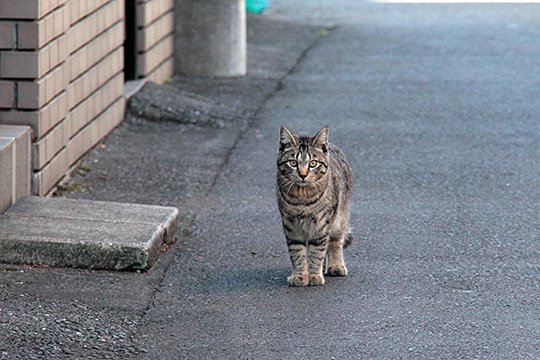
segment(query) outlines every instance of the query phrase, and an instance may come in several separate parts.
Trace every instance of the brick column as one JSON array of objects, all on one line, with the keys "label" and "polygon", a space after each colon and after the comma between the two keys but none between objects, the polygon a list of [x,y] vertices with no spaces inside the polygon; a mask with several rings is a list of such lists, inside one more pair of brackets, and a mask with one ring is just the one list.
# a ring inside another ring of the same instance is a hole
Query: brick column
[{"label": "brick column", "polygon": [[174,0],[137,0],[137,78],[147,78],[155,82],[161,83],[173,76],[174,56]]}]

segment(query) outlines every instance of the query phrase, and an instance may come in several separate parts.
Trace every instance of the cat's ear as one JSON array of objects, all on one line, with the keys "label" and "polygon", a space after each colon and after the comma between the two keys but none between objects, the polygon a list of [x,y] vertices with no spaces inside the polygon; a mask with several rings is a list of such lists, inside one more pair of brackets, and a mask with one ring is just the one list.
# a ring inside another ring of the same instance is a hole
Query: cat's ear
[{"label": "cat's ear", "polygon": [[329,135],[329,129],[326,125],[326,127],[322,128],[313,139],[311,143],[313,147],[318,147],[322,148],[323,152],[327,152],[328,141]]},{"label": "cat's ear", "polygon": [[280,144],[283,149],[289,145],[296,147],[298,146],[299,141],[298,137],[292,134],[287,128],[281,126],[280,131]]}]

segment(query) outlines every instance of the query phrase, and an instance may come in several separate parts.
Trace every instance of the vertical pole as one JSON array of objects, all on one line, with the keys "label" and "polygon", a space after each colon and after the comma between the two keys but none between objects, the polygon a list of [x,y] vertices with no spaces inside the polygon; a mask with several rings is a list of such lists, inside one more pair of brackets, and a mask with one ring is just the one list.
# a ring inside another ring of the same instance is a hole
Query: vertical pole
[{"label": "vertical pole", "polygon": [[194,75],[224,77],[244,76],[247,71],[246,29],[246,17],[245,0],[176,0],[176,52],[175,59],[177,72],[187,75]]}]

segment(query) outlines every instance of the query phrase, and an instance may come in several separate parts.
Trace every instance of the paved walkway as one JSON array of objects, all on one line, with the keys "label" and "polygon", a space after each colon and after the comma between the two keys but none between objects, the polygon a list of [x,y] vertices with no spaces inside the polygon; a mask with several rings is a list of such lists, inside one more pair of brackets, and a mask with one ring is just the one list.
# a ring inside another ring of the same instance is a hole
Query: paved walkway
[{"label": "paved walkway", "polygon": [[[540,49],[533,40],[540,34],[540,27],[525,7],[507,14],[507,6],[395,6],[366,4],[354,7],[359,16],[333,19],[344,23],[320,41],[257,116],[257,120],[232,152],[224,172],[211,192],[208,205],[197,215],[196,232],[170,268],[141,332],[154,357],[282,359],[382,359],[535,358],[540,355],[539,290],[540,170],[538,117],[540,105],[537,95],[540,77]],[[289,266],[274,197],[275,155],[279,125],[313,133],[325,124],[331,127],[331,140],[343,148],[357,174],[352,221],[356,242],[347,254],[350,276],[345,279],[330,279],[323,288],[295,289],[285,287]],[[319,2],[315,10],[329,14],[336,6]]]},{"label": "paved walkway", "polygon": [[[123,128],[108,141],[114,149],[132,142],[131,134],[139,134],[143,127],[157,139],[152,146],[128,147],[131,152],[120,158],[104,149],[91,156],[98,161],[93,172],[103,177],[93,178],[101,188],[114,187],[112,194],[95,188],[92,194],[169,205],[189,205],[195,211],[193,226],[152,272],[145,274],[88,273],[57,270],[0,273],[4,308],[18,315],[23,324],[32,324],[23,309],[36,316],[41,325],[68,332],[71,325],[97,349],[86,350],[76,332],[52,335],[56,345],[90,356],[124,356],[151,359],[534,359],[540,356],[539,282],[540,234],[540,141],[538,88],[540,84],[540,19],[537,5],[394,5],[347,1],[277,1],[267,16],[302,23],[339,25],[333,30],[320,32],[321,37],[248,124],[222,162],[199,159],[186,168],[155,165],[151,174],[137,164],[156,164],[155,158],[164,157],[175,143],[166,134],[182,125],[136,123]],[[286,287],[289,263],[275,202],[274,183],[278,128],[283,124],[297,131],[314,132],[324,125],[331,126],[331,140],[345,151],[356,175],[352,224],[356,241],[346,254],[350,277],[330,280],[322,287],[297,289]],[[108,158],[130,170],[134,182],[149,186],[115,186],[114,168],[106,172]],[[198,134],[193,143],[225,144],[214,129],[210,138]],[[180,165],[189,152],[189,146],[166,158]],[[192,196],[184,204],[174,187],[178,180]],[[33,291],[39,302],[16,302]],[[44,278],[37,292],[24,283]],[[6,339],[26,344],[21,332]],[[219,146],[208,152],[210,159],[219,159]],[[39,336],[39,328],[31,327],[45,347],[49,338]],[[57,314],[64,305],[72,311],[61,318]],[[43,313],[51,313],[56,325],[50,325]],[[204,182],[213,168],[220,175]],[[100,325],[84,316],[85,312],[104,323]],[[82,300],[80,294],[85,291],[92,300]]]}]

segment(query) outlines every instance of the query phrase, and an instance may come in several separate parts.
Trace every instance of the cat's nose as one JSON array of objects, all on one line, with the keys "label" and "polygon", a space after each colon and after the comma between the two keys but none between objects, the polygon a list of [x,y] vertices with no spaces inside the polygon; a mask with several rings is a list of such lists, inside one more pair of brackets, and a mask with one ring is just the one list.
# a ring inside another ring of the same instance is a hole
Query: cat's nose
[{"label": "cat's nose", "polygon": [[307,173],[305,174],[299,173],[299,177],[303,180],[307,177]]}]

